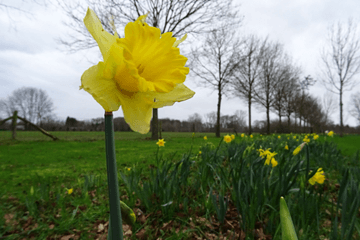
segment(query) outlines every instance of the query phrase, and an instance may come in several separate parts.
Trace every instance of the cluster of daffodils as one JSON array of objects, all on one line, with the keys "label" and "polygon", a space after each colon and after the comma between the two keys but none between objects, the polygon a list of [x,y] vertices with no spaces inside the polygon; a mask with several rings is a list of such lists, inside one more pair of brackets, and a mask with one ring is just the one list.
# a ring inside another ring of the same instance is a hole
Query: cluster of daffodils
[{"label": "cluster of daffodils", "polygon": [[266,156],[266,159],[264,165],[270,165],[271,162],[272,166],[273,167],[274,167],[278,165],[278,163],[275,159],[274,156],[278,153],[274,152],[270,152],[270,148],[269,148],[265,150],[262,149],[258,149],[260,156],[260,157],[265,158]]},{"label": "cluster of daffodils", "polygon": [[309,143],[310,142],[310,138],[309,140],[308,135],[305,135],[304,140],[303,138],[303,142]]},{"label": "cluster of daffodils", "polygon": [[312,185],[314,185],[316,182],[320,184],[323,184],[325,179],[324,171],[321,169],[323,168],[319,168],[313,177],[309,179],[309,183]]},{"label": "cluster of daffodils", "polygon": [[226,135],[224,136],[224,140],[226,143],[230,143],[231,141],[235,139],[235,135],[233,134],[231,135]]}]

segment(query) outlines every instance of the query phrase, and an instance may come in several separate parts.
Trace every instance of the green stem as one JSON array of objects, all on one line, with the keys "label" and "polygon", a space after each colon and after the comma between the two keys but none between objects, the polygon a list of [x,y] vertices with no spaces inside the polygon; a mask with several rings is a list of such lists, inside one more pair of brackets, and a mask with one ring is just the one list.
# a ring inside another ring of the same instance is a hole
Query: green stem
[{"label": "green stem", "polygon": [[111,240],[118,239],[123,240],[122,221],[120,207],[120,197],[118,183],[117,170],[115,150],[114,135],[113,121],[113,117],[112,112],[105,112],[105,132],[106,152],[107,168],[108,184],[109,194],[110,214],[110,218],[111,226],[109,223],[109,235]]}]

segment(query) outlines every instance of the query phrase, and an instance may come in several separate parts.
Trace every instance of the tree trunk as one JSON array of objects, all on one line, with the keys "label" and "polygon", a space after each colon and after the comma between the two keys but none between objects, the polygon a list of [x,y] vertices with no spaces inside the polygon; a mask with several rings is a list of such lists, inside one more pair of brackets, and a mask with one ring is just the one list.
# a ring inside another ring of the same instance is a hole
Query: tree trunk
[{"label": "tree trunk", "polygon": [[12,139],[16,139],[16,133],[17,123],[18,115],[17,117],[18,112],[16,111],[14,111],[12,121]]},{"label": "tree trunk", "polygon": [[152,139],[154,140],[158,140],[158,109],[154,108],[153,111],[153,115],[151,123],[152,135]]},{"label": "tree trunk", "polygon": [[279,110],[279,114],[278,117],[279,115],[279,119],[280,129],[282,124],[281,119],[281,112]]},{"label": "tree trunk", "polygon": [[342,84],[340,87],[340,98],[339,96],[340,100],[340,137],[343,137],[343,109],[342,96],[343,92],[342,94]]},{"label": "tree trunk", "polygon": [[270,117],[269,112],[270,108],[269,105],[266,109],[267,123],[267,133],[269,136],[270,132]]},{"label": "tree trunk", "polygon": [[290,124],[291,120],[290,119],[290,115],[288,115],[288,128],[290,131]]},{"label": "tree trunk", "polygon": [[217,116],[216,131],[216,137],[220,137],[220,115],[221,99],[222,95],[221,94],[221,88],[219,87],[218,97],[217,112]]},{"label": "tree trunk", "polygon": [[252,133],[251,120],[251,95],[249,95],[248,104],[248,108],[249,116],[248,120],[249,118],[249,135],[253,134]]}]

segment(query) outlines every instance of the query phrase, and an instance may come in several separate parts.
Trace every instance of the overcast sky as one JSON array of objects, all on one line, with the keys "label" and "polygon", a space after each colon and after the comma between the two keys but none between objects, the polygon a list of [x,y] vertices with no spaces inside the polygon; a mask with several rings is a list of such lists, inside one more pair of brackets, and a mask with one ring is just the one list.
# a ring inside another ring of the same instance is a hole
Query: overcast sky
[{"label": "overcast sky", "polygon": [[[102,117],[105,111],[86,91],[79,91],[80,79],[83,72],[99,60],[98,49],[87,50],[71,54],[64,52],[64,48],[55,40],[66,35],[72,31],[61,23],[66,17],[61,10],[50,4],[43,6],[35,4],[30,1],[8,0],[0,3],[18,7],[31,13],[31,15],[12,9],[0,8],[0,99],[8,96],[13,91],[23,86],[40,88],[46,91],[53,100],[57,117],[64,120],[68,116],[74,117],[80,120]],[[319,77],[320,51],[326,41],[328,25],[338,21],[346,22],[351,16],[359,24],[359,18],[360,0],[270,0],[237,0],[241,4],[239,11],[244,17],[243,27],[238,29],[239,35],[252,33],[284,44],[286,52],[292,56],[295,62],[302,67],[304,77],[310,75],[316,79]],[[197,79],[188,76],[185,84],[197,93],[192,99],[159,110],[159,118],[168,118],[185,120],[193,113],[205,114],[216,110],[217,98],[216,92],[201,87],[196,84]],[[230,99],[225,98],[222,103],[222,114],[233,114],[237,110],[247,111],[246,104],[239,99],[234,98]],[[344,94],[344,124],[356,125],[355,119],[348,114],[350,94],[360,91],[360,84],[354,89]],[[313,95],[319,97],[329,94],[319,82],[309,90]],[[253,108],[254,113],[252,119],[257,120],[265,120],[265,110]],[[339,117],[337,113],[332,116],[335,123],[339,123]],[[121,109],[114,113],[114,117],[123,116]],[[360,74],[354,78],[360,83]],[[338,103],[338,98],[334,96]]]}]

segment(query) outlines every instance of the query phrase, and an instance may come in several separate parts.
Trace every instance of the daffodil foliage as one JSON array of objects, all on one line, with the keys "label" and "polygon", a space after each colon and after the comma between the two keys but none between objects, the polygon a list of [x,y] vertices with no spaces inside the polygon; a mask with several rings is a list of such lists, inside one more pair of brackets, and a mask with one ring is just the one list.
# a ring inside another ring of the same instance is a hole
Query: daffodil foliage
[{"label": "daffodil foliage", "polygon": [[187,58],[181,55],[178,47],[179,43],[185,40],[186,36],[179,40],[173,37],[171,32],[161,34],[160,29],[148,25],[145,21],[146,15],[140,16],[136,21],[128,23],[125,27],[125,38],[119,38],[114,26],[115,35],[113,35],[105,31],[100,21],[94,12],[88,8],[84,21],[86,27],[99,46],[103,59],[104,60],[86,70],[81,77],[81,84],[80,89],[83,89],[92,95],[95,100],[108,112],[117,111],[121,105],[123,111],[125,120],[130,126],[132,130],[142,133],[147,133],[150,128],[150,121],[152,117],[152,109],[172,105],[176,102],[184,101],[192,97],[195,93],[188,88],[183,84],[189,71],[185,65]]}]

